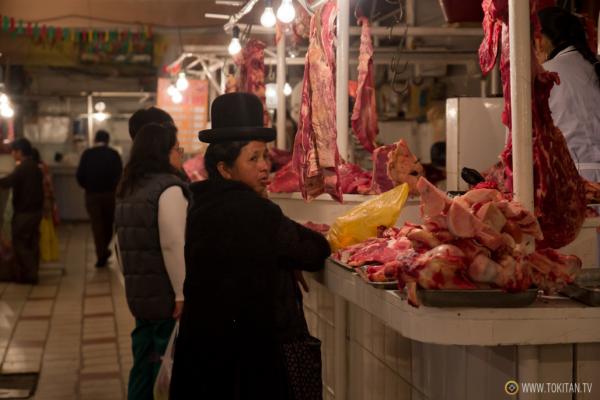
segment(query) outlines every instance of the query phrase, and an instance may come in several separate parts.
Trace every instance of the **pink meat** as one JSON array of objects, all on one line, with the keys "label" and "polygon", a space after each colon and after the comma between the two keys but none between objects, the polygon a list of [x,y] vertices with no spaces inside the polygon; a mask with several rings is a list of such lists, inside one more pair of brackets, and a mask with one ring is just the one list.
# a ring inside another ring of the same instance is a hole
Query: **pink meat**
[{"label": "pink meat", "polygon": [[[585,186],[570,156],[564,137],[558,128],[554,126],[548,104],[549,95],[553,85],[559,83],[557,74],[545,71],[537,61],[533,49],[531,59],[533,89],[532,93],[534,172],[535,204],[535,215],[538,219],[544,237],[537,242],[537,248],[561,248],[575,239],[583,223],[585,216]],[[484,11],[484,40],[479,50],[481,68],[484,73],[489,72],[495,63],[497,54],[497,42],[502,34],[502,50],[500,66],[505,98],[505,106],[503,114],[503,122],[510,129],[511,102],[510,97],[510,68],[508,30],[508,9],[507,0],[484,0],[482,4]],[[503,192],[512,192],[512,142],[509,136],[506,146],[501,155],[502,163],[489,174],[487,179],[495,180]],[[537,10],[553,4],[552,0],[530,0],[533,31],[536,36],[540,34],[539,22],[536,16]]]},{"label": "pink meat", "polygon": [[445,193],[436,187],[424,178],[422,176],[418,181],[416,186],[421,198],[421,203],[420,207],[422,216],[427,217],[434,217],[447,211],[452,203],[452,202]]},{"label": "pink meat", "polygon": [[270,119],[266,105],[265,77],[264,50],[266,46],[263,42],[255,39],[250,39],[240,54],[234,60],[240,69],[239,80],[237,87],[239,91],[251,93],[260,98],[263,104],[263,111],[264,126],[270,126]]},{"label": "pink meat", "polygon": [[[371,194],[371,175],[362,169],[357,165],[349,163],[342,163],[339,168],[339,181],[343,193],[350,194]],[[300,182],[299,177],[293,166],[292,162],[290,162],[274,174],[272,181],[269,186],[269,191],[275,193],[287,193],[300,191]]]},{"label": "pink meat", "polygon": [[371,174],[365,171],[358,165],[350,163],[344,163],[339,166],[339,178],[343,193],[352,194],[368,194],[371,192],[372,180]]},{"label": "pink meat", "polygon": [[204,156],[201,154],[199,154],[194,157],[188,160],[183,164],[183,168],[189,178],[193,182],[205,180],[208,178],[208,174],[205,168],[204,163]]},{"label": "pink meat", "polygon": [[401,138],[396,144],[396,146],[394,150],[388,154],[388,160],[387,169],[388,175],[394,184],[396,186],[404,183],[408,183],[411,195],[418,195],[417,183],[420,178],[424,176],[424,169],[418,160],[410,151],[406,142]]},{"label": "pink meat", "polygon": [[358,69],[358,83],[356,95],[356,100],[351,118],[351,122],[353,130],[359,141],[364,148],[372,153],[375,148],[375,138],[378,132],[375,93],[373,74],[373,47],[368,19],[365,17],[360,17],[357,22],[362,25]]},{"label": "pink meat", "polygon": [[300,192],[300,186],[299,179],[298,175],[294,169],[291,162],[285,165],[285,166],[275,173],[271,182],[268,188],[269,191],[275,193],[283,193]]},{"label": "pink meat", "polygon": [[395,183],[391,179],[388,174],[388,156],[395,148],[397,144],[388,145],[377,147],[372,154],[373,165],[372,178],[372,188],[373,192],[379,194],[388,191],[395,187]]},{"label": "pink meat", "polygon": [[309,46],[306,57],[299,124],[295,139],[293,157],[293,165],[300,178],[300,186],[304,199],[311,200],[323,193],[329,193],[333,199],[341,202],[343,196],[338,171],[340,159],[336,141],[337,134],[335,108],[335,62],[334,39],[335,19],[337,15],[335,1],[329,1],[317,10],[311,20]]}]

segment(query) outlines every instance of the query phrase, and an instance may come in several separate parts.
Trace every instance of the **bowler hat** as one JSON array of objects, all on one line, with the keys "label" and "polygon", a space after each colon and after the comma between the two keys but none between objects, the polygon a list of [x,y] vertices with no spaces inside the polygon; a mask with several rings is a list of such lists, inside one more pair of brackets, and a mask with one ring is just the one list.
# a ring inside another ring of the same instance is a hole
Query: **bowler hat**
[{"label": "bowler hat", "polygon": [[263,108],[262,103],[258,97],[249,93],[239,93],[235,92],[222,95],[216,98],[213,102],[211,109],[211,115],[212,129],[203,130],[199,132],[198,136],[200,141],[208,143],[217,143],[231,141],[249,141],[253,140],[269,142],[275,139],[276,135],[275,129],[264,127],[263,118]]}]

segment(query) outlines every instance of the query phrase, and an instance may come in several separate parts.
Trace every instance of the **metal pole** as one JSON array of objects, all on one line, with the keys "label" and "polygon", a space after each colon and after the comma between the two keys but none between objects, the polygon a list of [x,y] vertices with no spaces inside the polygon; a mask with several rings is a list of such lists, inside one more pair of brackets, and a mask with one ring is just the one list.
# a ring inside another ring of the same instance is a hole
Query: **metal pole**
[{"label": "metal pole", "polygon": [[[471,37],[476,37],[481,38],[483,35],[483,28],[463,28],[441,27],[413,26],[406,26],[405,24],[395,25],[391,32],[391,36],[418,36],[427,37],[431,36],[444,37],[450,36]],[[388,37],[390,34],[390,28],[385,26],[373,26],[370,33],[374,36]],[[275,33],[275,29],[252,25],[252,34],[271,35]],[[348,31],[350,36],[361,36],[361,27],[351,26]],[[249,26],[246,24],[236,24],[242,31]],[[346,0],[337,0],[347,2]]]},{"label": "metal pole", "polygon": [[93,98],[92,94],[88,94],[87,97],[87,120],[88,142],[88,146],[91,147],[93,143],[93,110],[94,112],[93,103]]},{"label": "metal pole", "polygon": [[531,73],[530,16],[529,2],[520,0],[509,0],[509,33],[511,69],[510,73],[511,85],[511,109],[512,131],[513,161],[513,183],[515,198],[528,210],[533,211],[534,207],[533,154],[532,146]]},{"label": "metal pole", "polygon": [[338,149],[342,159],[348,160],[348,140],[349,142],[348,131],[349,115],[348,104],[349,50],[349,0],[337,0],[338,11],[337,26],[336,83],[336,105],[337,139]]},{"label": "metal pole", "polygon": [[277,45],[277,73],[276,77],[277,97],[277,121],[276,119],[277,136],[276,145],[278,149],[286,150],[286,98],[284,92],[284,87],[286,80],[286,71],[285,34],[282,34]]}]

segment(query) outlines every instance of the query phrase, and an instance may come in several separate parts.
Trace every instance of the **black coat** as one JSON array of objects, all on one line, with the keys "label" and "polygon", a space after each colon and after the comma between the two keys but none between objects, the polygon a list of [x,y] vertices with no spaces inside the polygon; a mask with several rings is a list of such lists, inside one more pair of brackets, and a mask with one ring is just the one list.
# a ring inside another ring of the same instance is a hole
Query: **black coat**
[{"label": "black coat", "polygon": [[330,251],[327,241],[320,235],[296,223],[284,216],[278,206],[256,194],[252,189],[238,182],[222,180],[209,180],[191,185],[192,206],[188,213],[185,254],[186,258],[185,301],[176,348],[171,385],[171,399],[176,400],[196,398],[219,399],[287,399],[287,383],[280,350],[281,343],[306,333],[305,323],[297,302],[297,286],[292,274],[293,269],[313,271],[321,269]]}]

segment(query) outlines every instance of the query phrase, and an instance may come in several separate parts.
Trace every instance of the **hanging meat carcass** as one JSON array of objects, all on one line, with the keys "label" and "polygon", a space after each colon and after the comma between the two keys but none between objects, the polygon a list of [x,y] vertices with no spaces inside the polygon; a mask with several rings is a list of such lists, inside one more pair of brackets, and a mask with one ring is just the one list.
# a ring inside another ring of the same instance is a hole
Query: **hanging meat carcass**
[{"label": "hanging meat carcass", "polygon": [[304,199],[311,200],[323,193],[329,193],[333,199],[341,202],[343,195],[338,173],[340,158],[336,142],[337,134],[335,108],[335,62],[334,39],[335,20],[337,15],[335,1],[331,0],[319,8],[311,20],[309,45],[306,57],[302,94],[302,102],[298,127],[295,139],[293,157],[293,165],[300,178],[300,185],[302,193]]},{"label": "hanging meat carcass", "polygon": [[372,153],[375,149],[375,138],[378,132],[375,93],[373,73],[373,48],[369,23],[367,17],[360,17],[357,22],[362,25],[358,69],[358,82],[356,94],[356,99],[351,118],[351,122],[353,131],[361,145],[368,151]]},{"label": "hanging meat carcass", "polygon": [[[535,214],[539,221],[543,234],[543,239],[537,242],[537,248],[561,248],[575,239],[584,221],[586,209],[585,186],[572,160],[564,137],[558,128],[554,126],[548,103],[549,94],[554,84],[559,84],[558,74],[545,71],[538,62],[532,49],[531,53],[532,77],[533,157],[534,163]],[[511,119],[509,39],[508,20],[508,0],[483,0],[482,5],[484,12],[484,39],[479,50],[480,65],[485,75],[493,68],[496,61],[499,41],[501,36],[501,49],[500,68],[503,85],[505,104],[503,115],[503,122],[509,129],[509,136],[505,148],[501,154],[501,163],[488,175],[487,180],[496,181],[501,191],[512,193],[513,189],[512,152],[512,142],[510,137]],[[533,31],[536,36],[541,34],[536,12],[543,7],[553,5],[552,0],[530,0]]]},{"label": "hanging meat carcass", "polygon": [[252,38],[245,46],[243,50],[234,60],[240,70],[238,76],[237,91],[252,93],[262,100],[264,113],[263,112],[264,126],[270,126],[270,118],[267,110],[266,103],[265,75],[264,54],[264,50],[266,46],[263,42]]}]

